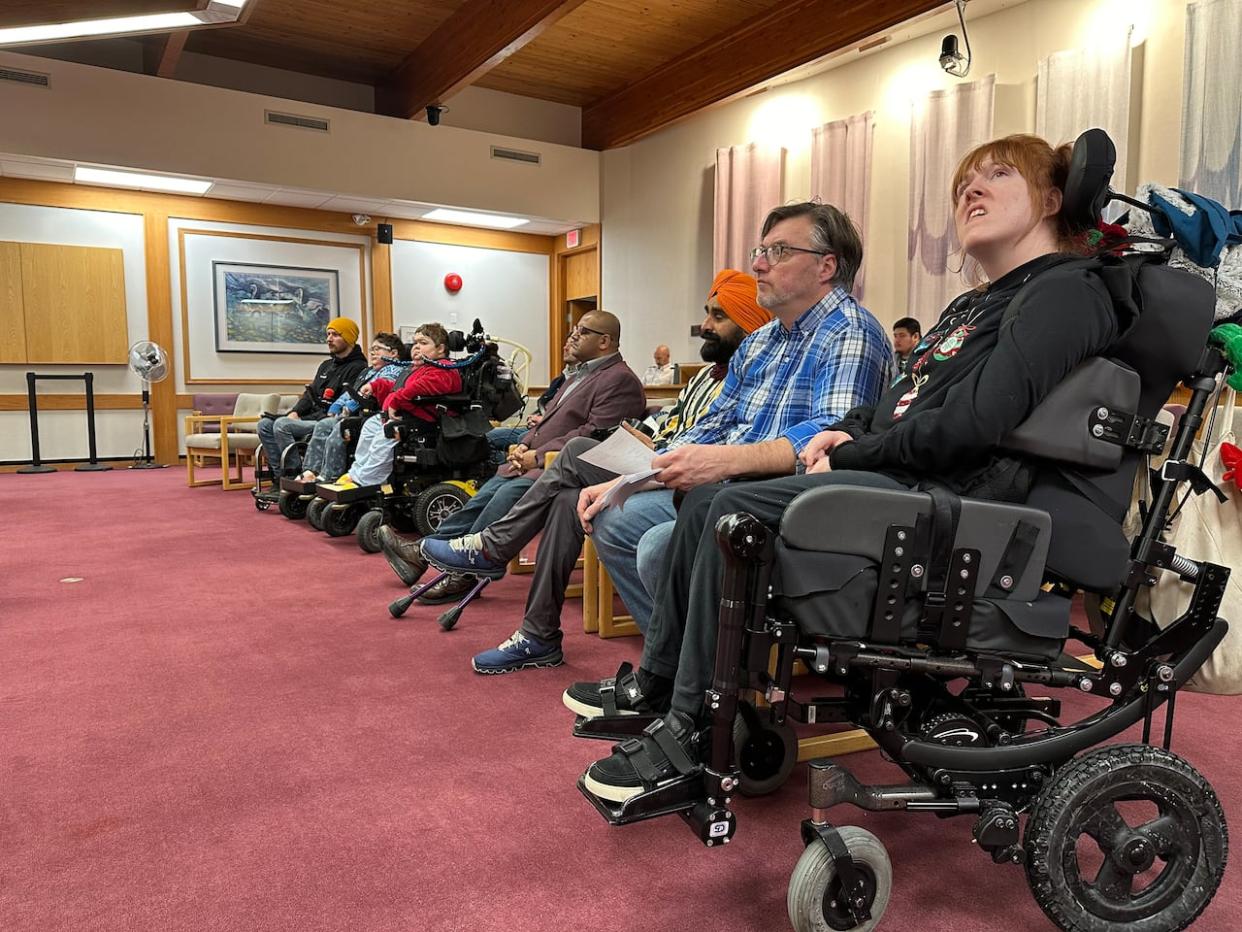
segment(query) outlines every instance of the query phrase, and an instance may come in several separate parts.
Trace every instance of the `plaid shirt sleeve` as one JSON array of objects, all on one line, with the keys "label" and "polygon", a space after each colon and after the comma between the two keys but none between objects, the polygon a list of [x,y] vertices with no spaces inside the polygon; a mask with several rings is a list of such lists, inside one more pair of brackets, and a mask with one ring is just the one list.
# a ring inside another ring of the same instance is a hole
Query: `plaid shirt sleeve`
[{"label": "plaid shirt sleeve", "polygon": [[813,388],[813,417],[789,427],[780,435],[790,442],[796,453],[801,453],[815,435],[841,420],[847,412],[854,408],[875,403],[891,380],[893,364],[891,352],[883,333],[872,326],[852,326],[848,331],[825,340],[819,347],[820,356]]}]

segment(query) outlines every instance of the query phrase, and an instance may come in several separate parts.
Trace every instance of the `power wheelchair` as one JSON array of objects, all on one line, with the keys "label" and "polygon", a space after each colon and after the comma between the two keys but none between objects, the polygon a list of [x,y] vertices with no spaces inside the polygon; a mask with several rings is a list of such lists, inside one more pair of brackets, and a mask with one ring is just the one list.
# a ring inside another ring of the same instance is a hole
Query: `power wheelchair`
[{"label": "power wheelchair", "polygon": [[[575,733],[586,738],[653,735],[673,760],[677,774],[621,804],[612,804],[579,787],[607,821],[618,826],[676,812],[708,847],[729,843],[737,826],[729,804],[739,791],[772,789],[793,766],[792,723],[850,722],[864,729],[909,782],[865,786],[832,759],[810,762],[810,817],[800,825],[805,851],[791,875],[786,907],[795,930],[873,929],[880,923],[891,893],[892,869],[882,843],[869,831],[828,821],[834,805],[973,817],[973,840],[998,863],[1023,864],[1035,901],[1060,930],[1183,930],[1208,906],[1223,876],[1228,846],[1227,826],[1215,791],[1191,765],[1170,751],[1176,695],[1222,640],[1228,624],[1217,615],[1230,569],[1182,555],[1161,539],[1180,489],[1219,494],[1189,454],[1223,375],[1237,365],[1209,343],[1214,301],[1210,284],[1169,268],[1151,253],[1119,260],[1136,264],[1143,309],[1139,321],[1103,358],[1084,362],[1008,441],[1043,464],[1025,505],[958,499],[949,493],[828,486],[805,492],[785,512],[777,534],[746,513],[725,516],[715,530],[725,561],[714,677],[705,701],[711,724],[698,735],[701,763],[660,736],[663,724],[657,715],[606,716],[577,722]],[[1092,129],[1076,143],[1064,208],[1086,229],[1114,195],[1107,189],[1115,152],[1106,134]],[[1138,535],[1128,543],[1119,527],[1144,456],[1164,449],[1169,431],[1153,419],[1180,380],[1192,393],[1166,462],[1151,477],[1151,500]],[[1139,593],[1165,571],[1195,583],[1189,608],[1162,631],[1135,609]],[[1062,724],[1059,700],[1026,695],[1027,687],[1059,687],[1097,698],[1104,707],[1077,722]],[[1071,630],[1069,596],[1079,590],[1105,598],[1099,628]],[[842,688],[839,698],[794,698],[796,663]],[[1127,825],[1116,805],[1136,800],[1154,804],[1158,816],[1139,826]],[[1097,873],[1079,864],[1078,839],[1093,843],[1104,857]],[[1094,648],[1095,664],[1061,654],[1070,636]],[[1100,745],[1142,721],[1142,744]],[[1165,705],[1162,742],[1151,744],[1155,712]],[[768,702],[762,710],[738,697],[750,689]]]},{"label": "power wheelchair", "polygon": [[461,508],[495,470],[486,437],[493,418],[505,418],[521,403],[496,346],[477,319],[469,335],[454,330],[449,337],[449,351],[468,353],[465,358],[447,363],[425,363],[451,366],[460,372],[463,385],[459,394],[418,397],[413,402],[434,405],[438,419],[433,423],[407,418],[385,424],[385,434],[398,440],[392,473],[386,485],[339,489],[331,484],[303,483],[296,479],[283,479],[280,486],[291,495],[308,498],[307,517],[333,537],[355,532],[360,546],[366,552],[379,552],[378,528],[389,523],[403,531],[432,534],[444,519]]}]

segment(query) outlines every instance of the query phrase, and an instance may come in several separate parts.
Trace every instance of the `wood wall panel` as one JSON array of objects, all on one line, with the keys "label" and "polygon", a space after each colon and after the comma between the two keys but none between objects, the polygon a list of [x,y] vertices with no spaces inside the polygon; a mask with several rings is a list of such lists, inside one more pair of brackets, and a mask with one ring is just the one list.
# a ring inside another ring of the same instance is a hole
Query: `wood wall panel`
[{"label": "wood wall panel", "polygon": [[598,250],[591,249],[587,251],[569,255],[564,258],[565,282],[565,301],[587,297],[597,297],[599,290]]},{"label": "wood wall panel", "polygon": [[23,363],[27,361],[21,269],[20,243],[0,242],[0,363]]},{"label": "wood wall panel", "polygon": [[25,319],[27,362],[48,364],[125,364],[129,345],[126,307],[123,253],[121,249],[22,243],[20,247]]}]

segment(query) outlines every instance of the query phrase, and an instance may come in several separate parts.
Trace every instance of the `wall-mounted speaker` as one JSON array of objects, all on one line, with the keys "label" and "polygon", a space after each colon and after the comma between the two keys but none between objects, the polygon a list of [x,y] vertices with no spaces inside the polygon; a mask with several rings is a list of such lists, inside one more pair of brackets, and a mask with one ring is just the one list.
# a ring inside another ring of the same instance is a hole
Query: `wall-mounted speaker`
[{"label": "wall-mounted speaker", "polygon": [[378,243],[389,245],[393,244],[393,228],[392,224],[384,223],[380,223],[377,227],[377,235]]}]

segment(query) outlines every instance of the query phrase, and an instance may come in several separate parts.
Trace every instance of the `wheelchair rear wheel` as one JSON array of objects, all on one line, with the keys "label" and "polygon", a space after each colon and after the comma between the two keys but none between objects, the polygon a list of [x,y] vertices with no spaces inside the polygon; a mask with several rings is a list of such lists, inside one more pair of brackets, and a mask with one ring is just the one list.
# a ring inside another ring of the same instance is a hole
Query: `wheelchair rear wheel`
[{"label": "wheelchair rear wheel", "polygon": [[281,514],[290,520],[299,520],[306,517],[309,501],[296,494],[283,491],[278,501],[278,507]]},{"label": "wheelchair rear wheel", "polygon": [[358,521],[355,532],[359,546],[365,553],[378,553],[381,549],[378,533],[384,522],[383,510],[373,509],[364,514]]},{"label": "wheelchair rear wheel", "polygon": [[335,507],[329,506],[323,513],[323,528],[331,537],[341,537],[346,536],[353,532],[361,516],[359,509],[351,506],[343,507]]},{"label": "wheelchair rear wheel", "polygon": [[433,485],[419,493],[415,506],[415,521],[418,532],[425,536],[434,534],[443,520],[463,508],[469,501],[471,496],[457,485],[445,481]]},{"label": "wheelchair rear wheel", "polygon": [[1069,932],[1177,932],[1190,926],[1211,901],[1221,881],[1228,854],[1227,828],[1221,805],[1209,783],[1188,762],[1161,748],[1143,745],[1117,745],[1089,752],[1061,768],[1044,788],[1034,806],[1025,831],[1028,882],[1038,904],[1059,929]]},{"label": "wheelchair rear wheel", "polygon": [[320,498],[311,499],[307,509],[306,518],[308,522],[315,530],[324,531],[323,519],[325,511],[330,504],[325,500]]},{"label": "wheelchair rear wheel", "polygon": [[778,726],[768,721],[748,702],[741,702],[733,726],[734,753],[740,773],[739,791],[746,796],[761,796],[774,792],[786,782],[796,765],[798,749],[796,732],[788,722]]},{"label": "wheelchair rear wheel", "polygon": [[887,851],[879,840],[867,830],[852,826],[842,826],[838,831],[856,866],[866,882],[871,920],[855,927],[848,911],[840,902],[840,886],[835,863],[826,846],[818,839],[808,845],[793,871],[787,893],[787,906],[789,918],[796,932],[827,932],[831,930],[853,930],[857,932],[869,932],[879,925],[888,904],[892,886],[892,867]]}]

